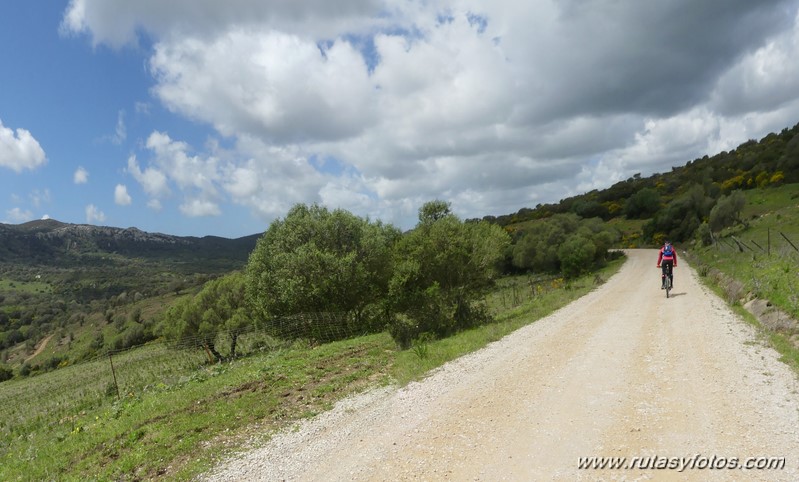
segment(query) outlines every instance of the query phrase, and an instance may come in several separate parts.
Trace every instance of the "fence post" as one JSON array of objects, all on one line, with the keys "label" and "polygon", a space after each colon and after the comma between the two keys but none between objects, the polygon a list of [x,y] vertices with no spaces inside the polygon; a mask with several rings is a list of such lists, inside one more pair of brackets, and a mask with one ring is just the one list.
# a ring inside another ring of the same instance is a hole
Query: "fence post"
[{"label": "fence post", "polygon": [[782,236],[795,250],[799,252],[799,248],[797,248],[794,244],[784,233],[780,232],[780,233]]},{"label": "fence post", "polygon": [[113,377],[115,387],[118,401],[119,401],[121,397],[120,396],[119,389],[116,376],[112,358],[112,354],[109,350],[109,359]]},{"label": "fence post", "polygon": [[753,251],[753,249],[741,241],[739,240],[734,236],[732,236],[732,238],[738,245],[740,252],[744,252],[743,246],[744,247],[745,247],[751,251]]},{"label": "fence post", "polygon": [[759,248],[764,252],[766,252],[767,251],[754,240],[751,240],[752,243]]}]

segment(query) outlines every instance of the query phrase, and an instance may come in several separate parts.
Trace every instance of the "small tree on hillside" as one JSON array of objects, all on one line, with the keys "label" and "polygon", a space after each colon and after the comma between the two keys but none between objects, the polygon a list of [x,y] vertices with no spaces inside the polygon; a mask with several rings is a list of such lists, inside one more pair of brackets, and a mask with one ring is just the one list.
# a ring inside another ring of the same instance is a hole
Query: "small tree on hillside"
[{"label": "small tree on hillside", "polygon": [[188,297],[181,300],[172,306],[164,313],[160,326],[162,335],[180,348],[203,348],[217,361],[221,361],[225,358],[217,351],[215,341],[220,328],[220,323],[211,313],[207,313],[202,304],[192,297]]},{"label": "small tree on hillside", "polygon": [[722,196],[717,202],[710,212],[709,221],[709,226],[713,232],[720,232],[723,228],[731,226],[737,222],[741,222],[740,215],[746,203],[746,199],[744,195],[741,191],[734,191],[728,196]]},{"label": "small tree on hillside", "polygon": [[4,365],[0,365],[0,382],[6,381],[11,379],[12,377],[13,379],[13,370],[9,367],[8,366],[3,364]]},{"label": "small tree on hillside", "polygon": [[688,189],[685,193],[670,202],[665,208],[660,210],[651,221],[646,224],[643,229],[645,238],[655,241],[658,234],[662,234],[671,241],[685,241],[693,238],[696,230],[701,224],[702,220],[707,217],[714,203],[713,199],[706,195],[704,189],[701,185],[695,184]]}]

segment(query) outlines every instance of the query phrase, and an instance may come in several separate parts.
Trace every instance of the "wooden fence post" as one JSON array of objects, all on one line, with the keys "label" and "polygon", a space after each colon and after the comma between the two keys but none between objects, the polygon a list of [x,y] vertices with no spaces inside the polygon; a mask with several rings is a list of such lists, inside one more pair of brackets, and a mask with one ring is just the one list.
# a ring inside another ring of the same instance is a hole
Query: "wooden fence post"
[{"label": "wooden fence post", "polygon": [[785,240],[798,252],[799,252],[799,248],[797,248],[794,244],[784,233],[780,232],[780,233]]},{"label": "wooden fence post", "polygon": [[120,394],[116,376],[112,358],[112,354],[109,350],[109,359],[111,367],[112,373],[118,401],[121,399]]},{"label": "wooden fence post", "polygon": [[733,240],[737,243],[739,248],[741,252],[745,252],[744,251],[743,247],[745,247],[751,251],[753,251],[753,249],[741,241],[736,238],[735,236],[731,236]]}]

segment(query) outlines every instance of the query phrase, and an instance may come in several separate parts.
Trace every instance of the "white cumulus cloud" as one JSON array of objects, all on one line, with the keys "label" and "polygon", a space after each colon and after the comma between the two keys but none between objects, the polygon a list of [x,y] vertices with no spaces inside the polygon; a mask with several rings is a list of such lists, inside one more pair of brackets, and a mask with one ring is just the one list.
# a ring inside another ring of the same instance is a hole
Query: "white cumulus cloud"
[{"label": "white cumulus cloud", "polygon": [[85,184],[88,183],[89,173],[86,169],[81,166],[74,172],[73,177],[73,182],[76,184]]},{"label": "white cumulus cloud", "polygon": [[165,174],[156,168],[148,167],[143,170],[139,167],[137,160],[135,156],[130,156],[128,160],[127,170],[140,184],[144,190],[150,197],[155,199],[162,198],[170,194],[167,178]]},{"label": "white cumulus cloud", "polygon": [[227,201],[248,206],[265,221],[281,215],[295,202],[326,202],[408,226],[422,202],[435,198],[450,199],[457,214],[468,217],[501,214],[608,185],[639,172],[649,175],[787,127],[799,120],[799,0],[717,2],[612,0],[575,1],[375,0],[229,0],[176,0],[172,1],[70,0],[62,21],[62,32],[88,36],[94,45],[139,45],[138,35],[146,36],[154,99],[179,116],[212,127],[232,148],[223,152],[217,145],[193,146],[162,131],[152,132],[126,170],[142,187],[151,206],[159,206],[171,195],[181,198],[180,210],[187,216],[218,215]]},{"label": "white cumulus cloud", "polygon": [[85,207],[86,221],[89,224],[101,223],[105,221],[106,218],[105,215],[99,208],[92,204],[90,204]]},{"label": "white cumulus cloud", "polygon": [[4,126],[0,119],[0,167],[5,167],[19,173],[26,169],[32,170],[46,163],[46,156],[44,151],[38,142],[27,129],[17,128],[15,131],[10,128]]},{"label": "white cumulus cloud", "polygon": [[126,185],[121,184],[117,184],[115,188],[114,197],[116,205],[126,206],[132,204],[132,197],[128,194]]},{"label": "white cumulus cloud", "polygon": [[218,204],[208,200],[198,199],[188,199],[180,205],[181,212],[190,217],[213,216],[218,216],[221,212]]}]

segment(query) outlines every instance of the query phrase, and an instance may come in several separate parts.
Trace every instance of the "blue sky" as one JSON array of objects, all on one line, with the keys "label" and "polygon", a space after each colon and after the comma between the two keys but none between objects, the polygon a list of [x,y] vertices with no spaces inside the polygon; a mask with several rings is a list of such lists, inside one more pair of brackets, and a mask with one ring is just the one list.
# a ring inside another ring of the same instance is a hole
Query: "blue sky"
[{"label": "blue sky", "polygon": [[[87,38],[66,36],[58,31],[68,2],[36,2],[14,1],[7,4],[0,18],[0,57],[4,59],[0,100],[0,119],[5,129],[30,131],[44,152],[47,159],[42,165],[19,173],[0,167],[1,207],[0,222],[17,223],[46,216],[67,222],[121,226],[145,226],[150,230],[191,235],[214,234],[233,236],[258,230],[243,207],[235,208],[236,214],[210,224],[207,219],[173,215],[168,210],[136,209],[133,196],[144,199],[136,185],[125,172],[127,157],[139,150],[142,142],[155,129],[163,129],[190,141],[202,143],[212,130],[170,113],[153,99],[149,91],[153,84],[146,65],[148,54],[146,47],[113,49],[103,45],[93,46]],[[117,184],[123,184],[132,200],[130,205],[116,204],[114,197]],[[75,173],[80,170],[86,173],[85,182],[76,182]],[[93,219],[87,217],[88,206],[98,209]]]},{"label": "blue sky", "polygon": [[433,199],[447,199],[462,218],[499,215],[613,184],[638,172],[648,176],[799,123],[799,0],[735,1],[668,0],[654,4],[632,0],[555,1],[399,0],[266,0],[137,0],[8,1],[3,3],[0,20],[0,222],[15,224],[48,217],[67,222],[129,227],[180,235],[236,237],[260,232],[297,202],[318,203],[410,228],[421,203]]}]

